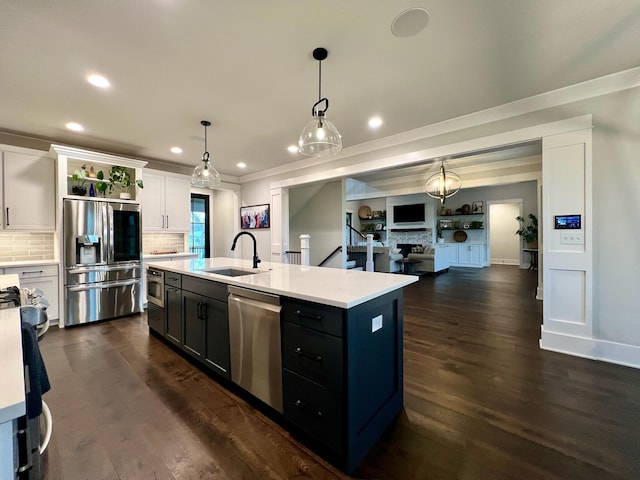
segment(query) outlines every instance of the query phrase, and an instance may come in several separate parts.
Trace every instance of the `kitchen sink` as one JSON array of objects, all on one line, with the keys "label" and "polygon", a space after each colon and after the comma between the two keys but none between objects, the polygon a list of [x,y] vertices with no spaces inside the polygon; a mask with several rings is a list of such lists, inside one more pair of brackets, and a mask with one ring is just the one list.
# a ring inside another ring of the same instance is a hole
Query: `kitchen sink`
[{"label": "kitchen sink", "polygon": [[265,270],[246,270],[235,268],[228,267],[230,268],[218,268],[204,269],[203,271],[210,273],[227,276],[234,277],[254,274],[261,273],[265,272]]}]

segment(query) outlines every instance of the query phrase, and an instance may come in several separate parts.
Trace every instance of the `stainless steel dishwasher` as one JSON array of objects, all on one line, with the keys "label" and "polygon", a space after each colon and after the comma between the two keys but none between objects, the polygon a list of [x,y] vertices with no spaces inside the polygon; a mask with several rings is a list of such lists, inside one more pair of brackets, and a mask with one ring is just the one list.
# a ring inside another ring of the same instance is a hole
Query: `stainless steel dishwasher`
[{"label": "stainless steel dishwasher", "polygon": [[228,300],[231,373],[231,380],[278,411],[283,413],[282,384],[281,336],[280,329],[280,297],[239,287],[228,286]]}]

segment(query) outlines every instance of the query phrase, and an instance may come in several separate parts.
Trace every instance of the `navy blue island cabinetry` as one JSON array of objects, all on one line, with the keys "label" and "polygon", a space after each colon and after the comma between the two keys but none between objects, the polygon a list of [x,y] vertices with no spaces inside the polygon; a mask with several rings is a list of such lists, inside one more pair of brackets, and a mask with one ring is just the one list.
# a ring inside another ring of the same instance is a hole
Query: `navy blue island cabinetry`
[{"label": "navy blue island cabinetry", "polygon": [[[253,405],[267,413],[304,444],[350,475],[403,408],[402,287],[418,280],[409,276],[362,272],[351,274],[314,267],[280,266],[273,264],[270,270],[250,270],[244,282],[228,275],[246,273],[241,267],[193,269],[189,262],[154,265],[154,269],[164,268],[164,308],[149,310],[149,330],[191,358],[223,386],[239,393]],[[242,360],[241,369],[234,373],[234,358]],[[356,287],[342,289],[341,282],[356,282]],[[245,296],[241,308],[237,305],[240,293]],[[327,293],[327,285],[334,285],[333,293]],[[238,342],[238,331],[244,340]]]},{"label": "navy blue island cabinetry", "polygon": [[282,313],[283,387],[284,417],[314,443],[328,459],[348,473],[352,472],[403,407],[402,347],[402,290],[397,290],[350,309],[344,309],[284,298]]}]

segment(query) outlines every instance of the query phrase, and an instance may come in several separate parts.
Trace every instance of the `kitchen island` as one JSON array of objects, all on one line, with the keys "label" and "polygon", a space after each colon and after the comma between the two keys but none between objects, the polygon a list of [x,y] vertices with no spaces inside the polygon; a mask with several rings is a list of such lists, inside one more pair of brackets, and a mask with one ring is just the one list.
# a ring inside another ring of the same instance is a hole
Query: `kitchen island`
[{"label": "kitchen island", "polygon": [[403,401],[402,350],[402,288],[416,281],[419,277],[262,262],[259,269],[253,269],[249,260],[214,258],[149,264],[152,268],[164,273],[165,294],[161,307],[156,304],[148,311],[150,331],[200,363],[202,367],[228,380],[272,410],[289,430],[324,457],[348,473],[352,472],[402,408]]}]

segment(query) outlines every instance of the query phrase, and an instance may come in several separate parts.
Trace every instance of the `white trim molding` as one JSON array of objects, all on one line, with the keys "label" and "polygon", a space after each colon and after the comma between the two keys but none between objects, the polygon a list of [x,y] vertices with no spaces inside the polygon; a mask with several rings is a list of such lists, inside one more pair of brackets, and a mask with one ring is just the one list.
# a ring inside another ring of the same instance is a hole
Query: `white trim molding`
[{"label": "white trim molding", "polygon": [[640,368],[640,347],[632,345],[619,343],[610,341],[565,334],[546,330],[543,325],[541,332],[541,338],[539,344],[541,349],[601,361],[622,365],[635,368]]}]

